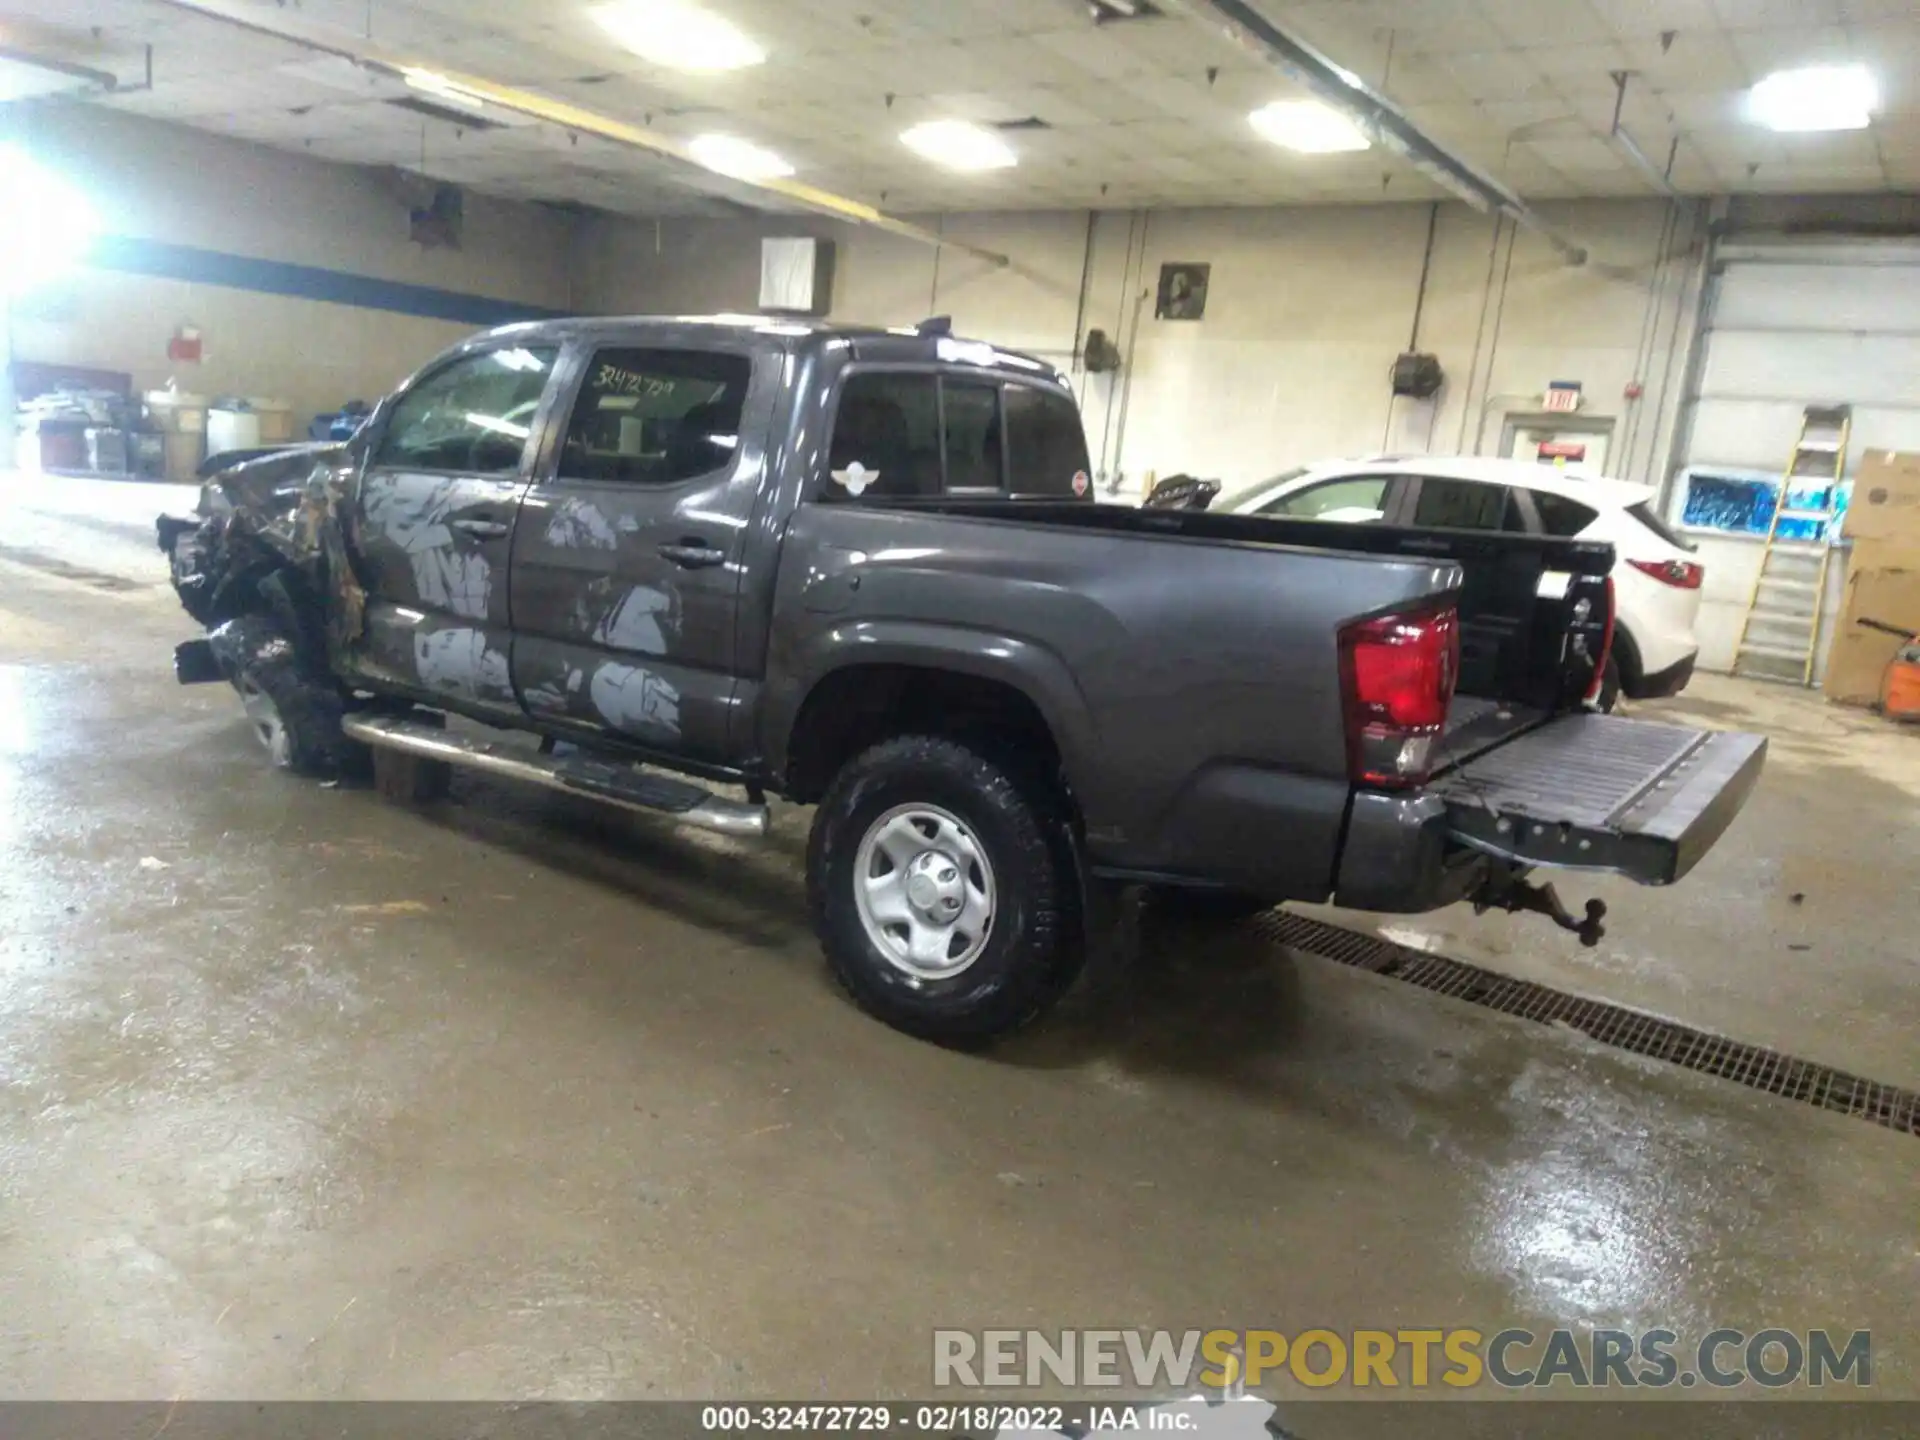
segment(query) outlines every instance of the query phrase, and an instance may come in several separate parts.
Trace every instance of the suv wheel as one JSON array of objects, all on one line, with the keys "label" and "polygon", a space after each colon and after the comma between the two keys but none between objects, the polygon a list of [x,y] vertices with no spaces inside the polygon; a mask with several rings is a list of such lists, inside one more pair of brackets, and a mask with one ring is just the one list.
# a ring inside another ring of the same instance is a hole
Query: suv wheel
[{"label": "suv wheel", "polygon": [[1073,868],[1041,786],[1017,784],[1010,771],[965,745],[938,737],[903,737],[877,745],[844,766],[816,813],[808,845],[808,888],[812,918],[836,978],[864,1009],[906,1033],[949,1044],[981,1043],[1014,1030],[1045,1010],[1070,985],[1082,958],[1073,927]]}]

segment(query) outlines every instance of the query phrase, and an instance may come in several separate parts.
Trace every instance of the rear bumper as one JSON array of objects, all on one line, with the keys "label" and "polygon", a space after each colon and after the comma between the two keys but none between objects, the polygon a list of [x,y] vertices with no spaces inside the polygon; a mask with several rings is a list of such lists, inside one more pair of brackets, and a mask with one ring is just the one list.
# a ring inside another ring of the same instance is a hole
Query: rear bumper
[{"label": "rear bumper", "polygon": [[1627,692],[1630,698],[1638,699],[1659,698],[1679,694],[1690,682],[1696,666],[1697,651],[1660,671],[1642,676]]},{"label": "rear bumper", "polygon": [[1354,796],[1336,880],[1334,903],[1348,908],[1391,913],[1415,913],[1439,908],[1466,897],[1484,876],[1492,862],[1486,856],[1455,844],[1450,831],[1449,807],[1442,797],[1429,793],[1398,795],[1362,790]]}]

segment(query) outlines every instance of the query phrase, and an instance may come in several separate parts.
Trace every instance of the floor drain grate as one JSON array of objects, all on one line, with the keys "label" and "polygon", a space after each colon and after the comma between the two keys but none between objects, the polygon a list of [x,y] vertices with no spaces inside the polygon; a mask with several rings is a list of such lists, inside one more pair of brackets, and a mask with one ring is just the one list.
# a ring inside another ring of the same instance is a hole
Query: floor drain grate
[{"label": "floor drain grate", "polygon": [[1297,915],[1275,911],[1254,923],[1273,942],[1529,1021],[1572,1028],[1600,1043],[1833,1112],[1920,1137],[1920,1092],[1877,1082],[1762,1047],[1739,1042],[1604,1002],[1584,999],[1529,981],[1503,976],[1473,965]]}]

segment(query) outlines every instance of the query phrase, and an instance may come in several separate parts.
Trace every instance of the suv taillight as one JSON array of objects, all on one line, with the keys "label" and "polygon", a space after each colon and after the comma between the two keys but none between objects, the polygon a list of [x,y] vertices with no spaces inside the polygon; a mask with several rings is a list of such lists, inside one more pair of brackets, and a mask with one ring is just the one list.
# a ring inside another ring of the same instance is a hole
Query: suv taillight
[{"label": "suv taillight", "polygon": [[1350,773],[1355,784],[1390,787],[1415,787],[1426,780],[1456,685],[1460,662],[1460,639],[1457,609],[1451,603],[1442,608],[1414,611],[1354,622],[1339,633]]},{"label": "suv taillight", "polygon": [[1629,560],[1629,564],[1639,571],[1664,584],[1685,590],[1698,590],[1702,585],[1704,569],[1700,563],[1674,560],[1667,561]]}]

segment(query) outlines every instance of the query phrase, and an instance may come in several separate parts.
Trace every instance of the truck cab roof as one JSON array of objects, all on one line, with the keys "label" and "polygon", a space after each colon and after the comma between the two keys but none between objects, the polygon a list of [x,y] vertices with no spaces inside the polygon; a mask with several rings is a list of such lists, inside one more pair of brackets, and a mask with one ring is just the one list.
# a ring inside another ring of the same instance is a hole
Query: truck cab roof
[{"label": "truck cab roof", "polygon": [[511,323],[486,331],[467,342],[472,348],[510,339],[531,343],[537,341],[651,339],[663,344],[711,343],[717,335],[759,346],[796,351],[847,345],[859,360],[898,364],[953,365],[1002,370],[1031,379],[1065,383],[1056,366],[1035,357],[985,342],[953,335],[943,321],[928,321],[914,327],[859,326],[802,317],[725,313],[701,316],[585,316]]}]

